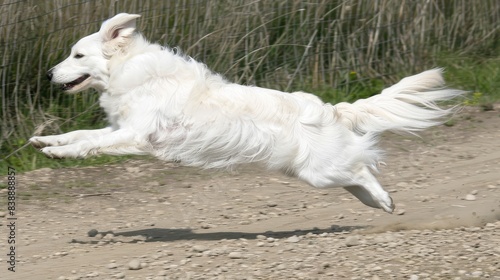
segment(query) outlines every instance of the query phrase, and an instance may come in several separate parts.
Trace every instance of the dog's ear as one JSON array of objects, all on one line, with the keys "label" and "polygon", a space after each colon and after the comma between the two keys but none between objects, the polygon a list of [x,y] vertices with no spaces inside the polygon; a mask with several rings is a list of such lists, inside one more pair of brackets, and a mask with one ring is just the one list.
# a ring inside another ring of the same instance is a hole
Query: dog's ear
[{"label": "dog's ear", "polygon": [[136,19],[141,16],[139,15],[123,13],[120,13],[109,19],[103,23],[99,32],[101,38],[103,43],[103,47],[102,49],[103,53],[106,57],[110,58],[123,49],[129,43],[136,28]]},{"label": "dog's ear", "polygon": [[109,42],[114,40],[121,41],[126,38],[130,37],[136,29],[136,19],[140,17],[140,15],[134,14],[120,13],[111,18],[107,20],[103,23],[99,32],[104,43],[105,42]]}]

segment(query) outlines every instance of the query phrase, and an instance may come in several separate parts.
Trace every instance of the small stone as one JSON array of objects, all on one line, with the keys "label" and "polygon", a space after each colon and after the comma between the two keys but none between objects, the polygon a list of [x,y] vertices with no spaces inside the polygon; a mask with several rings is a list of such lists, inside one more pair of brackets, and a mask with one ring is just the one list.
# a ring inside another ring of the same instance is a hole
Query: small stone
[{"label": "small stone", "polygon": [[6,213],[1,211],[0,212],[0,217],[5,217],[6,215]]},{"label": "small stone", "polygon": [[108,240],[113,240],[114,236],[114,234],[112,233],[107,233],[103,238],[103,239]]},{"label": "small stone", "polygon": [[470,194],[475,195],[479,194],[478,193],[478,190],[474,190],[470,192]]},{"label": "small stone", "polygon": [[274,268],[277,270],[285,270],[286,269],[286,265],[284,264],[280,264]]},{"label": "small stone", "polygon": [[472,194],[468,194],[465,196],[465,200],[468,201],[474,201],[476,200],[476,196]]},{"label": "small stone", "polygon": [[131,270],[137,270],[141,269],[141,264],[139,260],[135,259],[131,260],[128,264],[128,269]]},{"label": "small stone", "polygon": [[111,263],[107,265],[107,268],[112,269],[114,269],[118,267],[119,266],[115,263]]},{"label": "small stone", "polygon": [[417,275],[413,275],[415,274],[411,275],[409,279],[412,280],[419,280],[419,276]]},{"label": "small stone", "polygon": [[242,253],[238,252],[232,252],[230,253],[229,253],[228,257],[232,259],[239,259],[243,258],[243,257]]},{"label": "small stone", "polygon": [[100,274],[100,273],[96,271],[94,272],[89,273],[85,276],[88,278],[91,278],[99,276]]},{"label": "small stone", "polygon": [[360,244],[359,238],[356,236],[350,236],[346,238],[346,243],[345,241],[346,246],[351,247],[351,246],[355,246]]},{"label": "small stone", "polygon": [[270,207],[276,207],[277,205],[277,203],[271,202],[267,203],[267,206]]},{"label": "small stone", "polygon": [[103,234],[101,233],[97,233],[99,234],[96,234],[94,238],[97,239],[102,239],[103,238]]},{"label": "small stone", "polygon": [[300,241],[300,238],[295,235],[293,236],[292,236],[286,239],[286,242],[291,243],[296,243]]},{"label": "small stone", "polygon": [[114,278],[120,279],[124,279],[125,277],[125,273],[121,272],[118,273],[113,275]]},{"label": "small stone", "polygon": [[401,209],[397,211],[396,214],[399,215],[404,215],[405,213],[405,209]]},{"label": "small stone", "polygon": [[90,237],[94,237],[99,233],[98,230],[94,229],[90,229],[92,230],[88,231],[87,235]]},{"label": "small stone", "polygon": [[266,236],[262,235],[258,235],[257,234],[256,239],[261,240],[265,240],[268,238]]},{"label": "small stone", "polygon": [[208,248],[202,245],[196,245],[192,247],[192,251],[196,252],[201,253],[208,250]]},{"label": "small stone", "polygon": [[475,278],[481,277],[483,274],[483,272],[481,271],[475,271],[471,273],[471,276]]}]

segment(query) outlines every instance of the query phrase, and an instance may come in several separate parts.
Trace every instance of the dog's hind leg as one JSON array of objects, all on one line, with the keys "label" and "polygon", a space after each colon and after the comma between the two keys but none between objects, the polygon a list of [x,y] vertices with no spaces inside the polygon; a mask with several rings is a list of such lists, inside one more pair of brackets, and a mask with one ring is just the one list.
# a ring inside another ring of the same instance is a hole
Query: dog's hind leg
[{"label": "dog's hind leg", "polygon": [[362,202],[366,205],[376,208],[381,208],[385,211],[389,213],[393,212],[395,207],[391,197],[389,195],[382,187],[377,180],[365,165],[361,170],[354,174],[352,179],[354,184],[351,186],[343,187],[348,191],[358,198]]},{"label": "dog's hind leg", "polygon": [[382,187],[366,165],[360,163],[358,167],[354,167],[348,170],[337,170],[333,173],[329,172],[313,172],[310,170],[303,170],[297,173],[297,177],[307,182],[311,185],[318,188],[344,187],[348,191],[350,192],[366,205],[375,208],[380,208],[389,213],[392,213],[394,209],[394,205],[392,199],[386,191]]}]

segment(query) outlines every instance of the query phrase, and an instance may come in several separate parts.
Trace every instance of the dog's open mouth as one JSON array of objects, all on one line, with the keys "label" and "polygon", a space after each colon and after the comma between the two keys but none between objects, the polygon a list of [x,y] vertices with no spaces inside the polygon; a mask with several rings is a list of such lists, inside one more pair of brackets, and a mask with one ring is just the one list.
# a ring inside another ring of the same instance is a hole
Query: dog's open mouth
[{"label": "dog's open mouth", "polygon": [[80,85],[85,81],[90,78],[90,75],[88,74],[86,74],[71,82],[62,84],[61,89],[62,87],[62,90],[66,91],[74,89]]}]

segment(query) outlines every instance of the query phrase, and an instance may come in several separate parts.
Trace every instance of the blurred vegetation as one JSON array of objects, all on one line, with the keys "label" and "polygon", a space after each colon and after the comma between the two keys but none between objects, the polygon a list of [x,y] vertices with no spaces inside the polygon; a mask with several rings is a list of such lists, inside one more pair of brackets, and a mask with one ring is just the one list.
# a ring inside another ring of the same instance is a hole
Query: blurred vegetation
[{"label": "blurred vegetation", "polygon": [[476,1],[473,6],[468,0],[440,0],[420,1],[398,0],[320,0],[316,1],[274,0],[249,1],[239,0],[120,1],[110,0],[25,1],[5,0],[0,6],[0,47],[1,57],[0,76],[2,84],[0,150],[0,165],[3,170],[7,164],[21,170],[72,165],[84,165],[118,161],[122,158],[104,156],[83,160],[49,160],[27,144],[27,139],[34,134],[49,135],[85,128],[97,128],[105,125],[104,115],[97,105],[98,96],[93,90],[68,96],[48,83],[45,78],[46,71],[66,57],[72,44],[82,37],[98,30],[102,21],[119,12],[137,13],[143,15],[138,24],[140,31],[153,42],[180,48],[184,52],[235,82],[256,85],[289,91],[302,90],[313,92],[328,102],[350,101],[371,96],[405,76],[433,67],[446,67],[445,75],[451,86],[462,88],[474,93],[465,105],[478,105],[494,102],[499,99],[500,67],[499,59],[500,47],[500,2],[493,0]]}]

